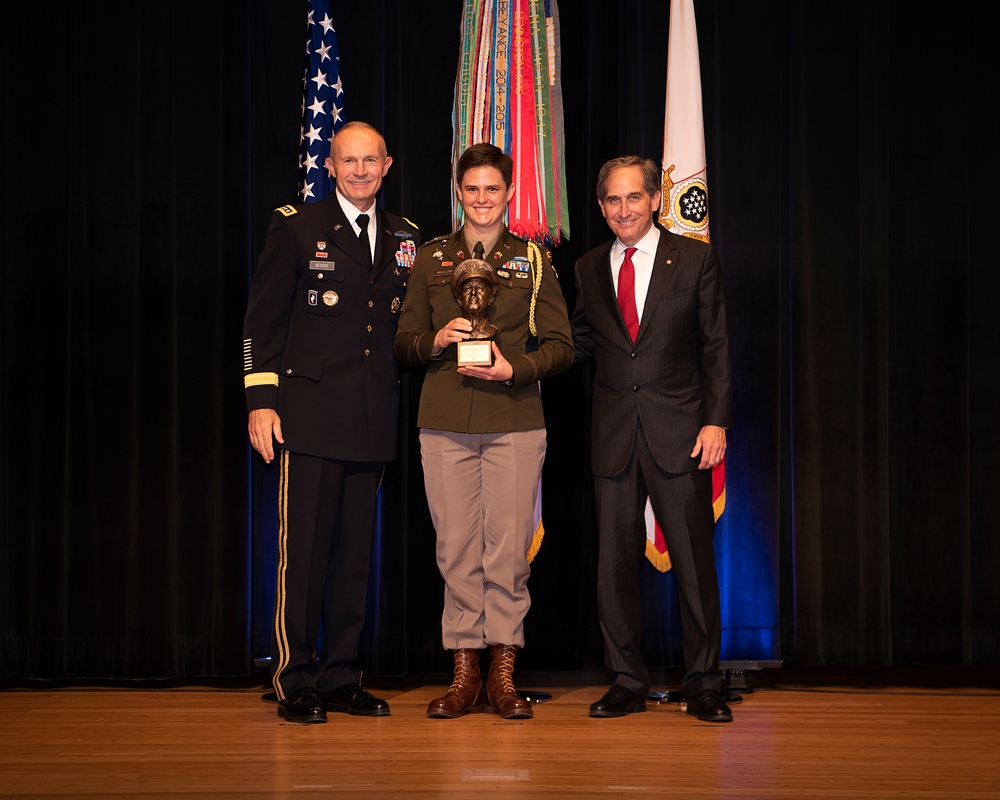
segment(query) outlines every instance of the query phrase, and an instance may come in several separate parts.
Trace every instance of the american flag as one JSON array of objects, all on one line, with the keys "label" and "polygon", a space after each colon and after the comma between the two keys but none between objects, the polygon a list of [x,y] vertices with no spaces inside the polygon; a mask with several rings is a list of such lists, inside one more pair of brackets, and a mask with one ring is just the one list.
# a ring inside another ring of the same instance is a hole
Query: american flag
[{"label": "american flag", "polygon": [[303,202],[314,202],[322,199],[334,189],[334,182],[324,165],[329,153],[331,140],[336,132],[345,123],[338,43],[331,17],[329,0],[309,0],[303,98],[301,121],[299,194]]}]

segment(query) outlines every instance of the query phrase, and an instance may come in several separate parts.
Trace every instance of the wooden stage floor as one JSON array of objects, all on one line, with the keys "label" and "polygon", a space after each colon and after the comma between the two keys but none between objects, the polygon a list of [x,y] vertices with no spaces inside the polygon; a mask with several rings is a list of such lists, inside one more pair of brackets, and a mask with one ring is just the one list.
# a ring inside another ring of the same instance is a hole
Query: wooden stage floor
[{"label": "wooden stage floor", "polygon": [[676,703],[651,704],[647,713],[611,720],[590,719],[587,708],[607,687],[539,684],[535,675],[520,688],[547,688],[553,698],[537,705],[534,720],[505,722],[485,713],[452,720],[428,720],[423,712],[428,701],[442,692],[442,686],[381,683],[372,690],[391,702],[392,716],[372,719],[333,714],[326,725],[305,726],[282,724],[273,704],[261,701],[262,686],[137,688],[97,686],[48,688],[43,684],[0,689],[0,798],[363,798],[367,799],[564,798],[914,798],[1000,798],[1000,691],[992,687],[950,687],[777,685],[750,692],[734,708],[735,722],[724,726],[699,722]]}]

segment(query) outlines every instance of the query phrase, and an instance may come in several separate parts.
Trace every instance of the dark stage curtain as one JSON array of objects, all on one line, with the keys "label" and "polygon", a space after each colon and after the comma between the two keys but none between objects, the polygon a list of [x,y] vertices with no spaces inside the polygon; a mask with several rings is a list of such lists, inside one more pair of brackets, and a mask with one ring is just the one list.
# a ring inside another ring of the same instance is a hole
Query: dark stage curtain
[{"label": "dark stage curtain", "polygon": [[17,4],[4,7],[4,220],[2,380],[3,384],[3,524],[0,563],[0,675],[35,678],[169,678],[181,675],[238,675],[247,673],[249,570],[246,530],[248,466],[240,423],[237,344],[249,256],[247,71],[249,27],[238,3],[194,4]]},{"label": "dark stage curtain", "polygon": [[[1000,529],[989,501],[1000,478],[1000,343],[993,310],[1000,281],[983,243],[993,215],[997,131],[985,85],[991,58],[986,23],[967,0],[952,5],[697,1],[712,227],[727,278],[736,369],[736,420],[729,437],[727,509],[717,527],[726,659],[777,659],[796,666],[1000,665]],[[246,675],[266,652],[273,583],[273,477],[246,445],[240,344],[247,289],[273,207],[295,199],[305,6],[251,3],[4,5],[4,231],[0,520],[0,679],[157,678]],[[426,239],[450,228],[451,106],[462,0],[334,4],[348,116],[381,127],[395,159],[381,202],[419,223]],[[605,159],[630,151],[660,159],[668,4],[651,0],[560,3],[571,238],[553,252],[570,303],[574,260],[610,237],[592,194],[597,169]],[[544,473],[545,542],[533,568],[524,669],[569,670],[603,663],[594,596],[597,554],[588,459],[591,368],[584,364],[542,385],[550,439]],[[441,585],[423,491],[414,419],[422,374],[404,373],[400,455],[382,485],[363,658],[369,674],[398,675],[449,670],[440,642]],[[654,667],[680,665],[680,638],[671,575],[644,570],[646,650]],[[49,45],[58,18],[59,47]]]}]

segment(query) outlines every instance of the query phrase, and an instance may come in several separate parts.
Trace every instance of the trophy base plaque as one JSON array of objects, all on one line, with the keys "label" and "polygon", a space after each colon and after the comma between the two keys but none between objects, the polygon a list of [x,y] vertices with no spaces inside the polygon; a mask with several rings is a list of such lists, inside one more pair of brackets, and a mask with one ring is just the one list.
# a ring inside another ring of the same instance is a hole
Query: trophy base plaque
[{"label": "trophy base plaque", "polygon": [[472,339],[457,342],[457,366],[492,366],[494,362],[492,347],[492,339]]}]

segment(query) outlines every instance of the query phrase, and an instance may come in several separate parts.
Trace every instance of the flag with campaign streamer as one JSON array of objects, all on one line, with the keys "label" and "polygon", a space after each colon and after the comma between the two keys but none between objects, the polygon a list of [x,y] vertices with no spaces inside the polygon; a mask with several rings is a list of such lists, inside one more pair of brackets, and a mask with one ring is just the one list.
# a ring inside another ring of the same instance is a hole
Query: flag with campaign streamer
[{"label": "flag with campaign streamer", "polygon": [[[462,209],[454,190],[455,167],[464,150],[483,141],[495,145],[513,158],[515,192],[508,206],[505,220],[512,233],[533,242],[554,247],[570,234],[566,193],[559,18],[556,0],[465,0],[461,28],[461,43],[453,106],[453,229],[458,230],[462,224]],[[528,554],[529,563],[537,555],[544,535],[540,476],[534,507],[535,530]]]},{"label": "flag with campaign streamer", "polygon": [[331,141],[336,132],[345,122],[338,42],[330,14],[329,0],[310,0],[307,21],[307,36],[305,58],[304,91],[302,109],[300,141],[300,174],[298,188],[302,202],[309,203],[321,200],[334,190],[335,182],[324,165],[329,154]]},{"label": "flag with campaign streamer", "polygon": [[[694,5],[692,0],[670,0],[662,171],[662,203],[658,222],[671,232],[709,242],[707,163],[705,152],[699,53]],[[662,531],[647,500],[645,516],[647,538],[646,555],[654,567],[663,573],[672,567]],[[725,508],[725,459],[713,468],[713,507],[716,521]]]},{"label": "flag with campaign streamer", "polygon": [[[466,148],[483,141],[495,145],[513,158],[515,193],[507,209],[507,226],[518,236],[541,244],[556,245],[570,234],[566,195],[564,130],[560,70],[559,19],[556,0],[465,0],[461,28],[461,45],[454,97],[453,120],[453,167]],[[453,224],[455,231],[462,225],[462,209],[453,193]]]}]

